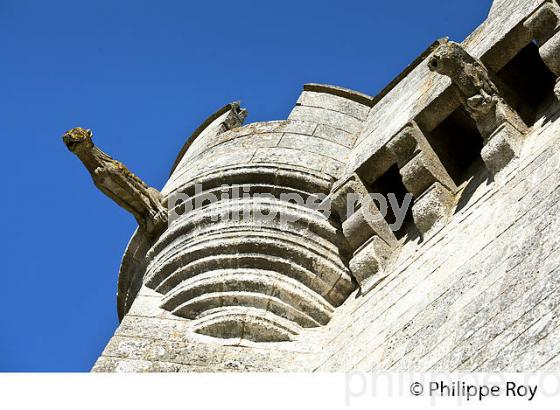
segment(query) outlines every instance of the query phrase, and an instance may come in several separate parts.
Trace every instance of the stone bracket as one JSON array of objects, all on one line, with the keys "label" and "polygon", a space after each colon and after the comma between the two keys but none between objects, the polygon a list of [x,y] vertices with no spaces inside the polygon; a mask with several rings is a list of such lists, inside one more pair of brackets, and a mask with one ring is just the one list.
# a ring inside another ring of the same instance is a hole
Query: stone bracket
[{"label": "stone bracket", "polygon": [[560,29],[560,6],[551,2],[547,2],[539,8],[525,21],[523,25],[525,29],[529,30],[532,36],[537,42],[539,46],[542,46],[550,40]]},{"label": "stone bracket", "polygon": [[455,204],[456,200],[455,194],[439,182],[434,182],[430,187],[417,198],[412,209],[413,216],[416,226],[420,232],[424,233],[440,228],[446,224]]},{"label": "stone bracket", "polygon": [[396,245],[397,240],[393,232],[371,196],[367,186],[357,174],[353,174],[343,180],[333,188],[330,195],[332,207],[340,216],[344,235],[354,250],[364,243],[367,239],[374,235],[378,236],[391,246]]},{"label": "stone bracket", "polygon": [[[437,224],[446,220],[454,205],[455,194],[458,190],[457,186],[448,173],[417,124],[413,121],[405,126],[388,144],[388,148],[395,156],[403,182],[408,191],[414,196],[415,200],[412,210],[415,223],[420,232],[425,233]],[[427,209],[428,204],[434,209]]]},{"label": "stone bracket", "polygon": [[550,2],[543,5],[531,16],[525,21],[524,26],[533,36],[539,46],[539,53],[543,61],[547,66],[558,78],[555,87],[555,93],[558,99],[560,99],[560,5]]},{"label": "stone bracket", "polygon": [[523,138],[516,128],[509,123],[505,122],[497,129],[494,132],[488,139],[481,152],[481,156],[487,167],[492,174],[496,174],[500,170],[504,168],[510,161],[519,156],[523,142]]},{"label": "stone bracket", "polygon": [[391,257],[395,252],[399,245],[398,241],[386,220],[370,195],[368,188],[357,174],[352,174],[333,186],[330,196],[332,209],[340,216],[342,224],[342,232],[353,253],[349,266],[352,273],[361,288],[370,277],[379,277],[383,273],[386,266]]},{"label": "stone bracket", "polygon": [[359,286],[362,293],[366,293],[374,287],[383,279],[388,275],[388,266],[395,254],[395,250],[377,236],[373,236],[356,251],[353,257],[350,261],[350,269]]}]

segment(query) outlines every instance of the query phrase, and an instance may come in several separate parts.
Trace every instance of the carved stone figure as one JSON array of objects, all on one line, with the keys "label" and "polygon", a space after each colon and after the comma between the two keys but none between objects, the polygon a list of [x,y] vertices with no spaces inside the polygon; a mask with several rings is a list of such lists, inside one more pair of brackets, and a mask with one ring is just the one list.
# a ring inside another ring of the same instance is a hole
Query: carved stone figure
[{"label": "carved stone figure", "polygon": [[493,82],[487,69],[481,62],[470,55],[458,44],[453,42],[448,42],[441,45],[428,62],[430,70],[449,77],[456,87],[459,97],[465,108],[476,122],[482,136],[487,140],[497,127],[507,121],[520,131],[524,131],[525,127],[515,111],[506,103],[499,90]]},{"label": "carved stone figure", "polygon": [[489,78],[486,68],[472,57],[461,47],[457,43],[449,42],[440,46],[429,62],[430,69],[451,78],[466,102],[465,106],[472,114],[480,116],[489,112],[499,99],[498,95],[499,91]]},{"label": "carved stone figure", "polygon": [[430,70],[449,77],[453,83],[460,101],[476,124],[485,144],[481,152],[481,156],[491,173],[495,174],[505,167],[510,161],[518,156],[522,145],[523,136],[527,131],[527,127],[516,111],[509,106],[496,85],[492,80],[489,72],[481,62],[470,55],[458,44],[453,42],[446,42],[438,47],[429,60],[428,65]]},{"label": "carved stone figure", "polygon": [[92,138],[93,134],[91,130],[78,127],[66,132],[63,137],[63,141],[69,150],[75,154],[83,163],[91,175],[96,186],[120,206],[133,214],[141,228],[150,236],[157,235],[165,230],[167,223],[167,210],[162,201],[162,194],[154,188],[150,187],[139,178],[127,169],[125,165],[114,159],[94,145]]}]

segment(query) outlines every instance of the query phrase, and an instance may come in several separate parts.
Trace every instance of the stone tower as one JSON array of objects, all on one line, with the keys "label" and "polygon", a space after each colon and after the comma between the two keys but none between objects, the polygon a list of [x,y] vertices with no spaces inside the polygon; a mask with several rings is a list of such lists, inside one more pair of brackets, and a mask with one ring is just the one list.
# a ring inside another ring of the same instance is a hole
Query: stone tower
[{"label": "stone tower", "polygon": [[[96,185],[135,216],[140,225],[126,248],[120,269],[117,302],[121,323],[92,371],[307,371],[375,369],[430,371],[476,370],[485,371],[528,371],[560,368],[560,177],[560,5],[554,0],[496,0],[486,21],[461,43],[438,39],[376,97],[334,86],[307,83],[287,120],[242,125],[247,112],[234,102],[213,113],[189,138],[172,167],[170,178],[161,192],[147,186],[123,166],[93,146],[88,130],[69,131],[64,141],[93,174]],[[391,206],[386,207],[371,194],[382,195]]]}]

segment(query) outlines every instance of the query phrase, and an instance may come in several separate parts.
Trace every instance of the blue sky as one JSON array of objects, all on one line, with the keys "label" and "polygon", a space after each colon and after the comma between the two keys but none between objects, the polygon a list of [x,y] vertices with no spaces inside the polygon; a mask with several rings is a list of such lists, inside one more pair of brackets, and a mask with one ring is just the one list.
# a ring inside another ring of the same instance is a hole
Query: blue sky
[{"label": "blue sky", "polygon": [[96,144],[122,162],[151,185],[162,188],[174,159],[187,137],[209,114],[229,101],[240,100],[249,111],[248,122],[285,119],[306,82],[335,84],[375,95],[436,38],[447,36],[460,41],[485,19],[491,0],[309,1],[105,1],[52,1],[0,0],[0,139],[4,154],[0,165],[3,177],[2,211],[4,231],[0,238],[2,291],[0,301],[0,371],[88,371],[118,325],[115,294],[120,259],[135,225],[133,218],[96,190],[82,165],[66,149],[59,138],[65,130],[78,125],[94,129]]}]

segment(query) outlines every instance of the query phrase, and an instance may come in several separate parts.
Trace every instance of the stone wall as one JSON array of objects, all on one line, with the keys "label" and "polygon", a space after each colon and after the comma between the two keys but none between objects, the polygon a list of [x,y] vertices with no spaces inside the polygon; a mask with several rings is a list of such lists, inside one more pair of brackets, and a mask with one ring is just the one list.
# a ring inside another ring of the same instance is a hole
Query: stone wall
[{"label": "stone wall", "polygon": [[555,122],[560,114],[556,111],[545,119],[528,139],[521,160],[514,170],[495,181],[480,173],[466,189],[468,198],[444,229],[420,244],[410,242],[404,245],[386,280],[364,297],[352,298],[339,310],[330,325],[316,370],[384,369],[429,371],[475,370],[488,371],[516,371],[558,368],[560,327],[559,294],[560,267],[559,236],[560,223],[558,201],[560,194],[560,128]]}]

